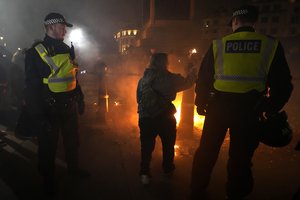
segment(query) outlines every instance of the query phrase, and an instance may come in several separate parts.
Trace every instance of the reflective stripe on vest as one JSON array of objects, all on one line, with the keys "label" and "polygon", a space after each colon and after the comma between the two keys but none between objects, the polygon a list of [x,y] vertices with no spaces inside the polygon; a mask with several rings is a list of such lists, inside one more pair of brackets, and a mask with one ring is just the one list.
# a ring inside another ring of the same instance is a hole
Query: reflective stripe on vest
[{"label": "reflective stripe on vest", "polygon": [[38,44],[35,48],[44,62],[50,67],[51,73],[48,77],[49,78],[43,78],[43,82],[44,84],[48,84],[49,89],[53,92],[65,92],[70,91],[75,89],[76,85],[76,66],[71,62],[69,53],[65,54],[58,54],[52,57],[48,56],[48,53],[46,49],[42,44]]},{"label": "reflective stripe on vest", "polygon": [[239,32],[226,36],[219,40],[215,40],[213,43],[213,47],[215,63],[215,77],[214,88],[219,91],[239,93],[244,93],[254,89],[258,91],[262,91],[265,90],[265,85],[270,66],[276,51],[278,43],[278,41],[254,32]]}]

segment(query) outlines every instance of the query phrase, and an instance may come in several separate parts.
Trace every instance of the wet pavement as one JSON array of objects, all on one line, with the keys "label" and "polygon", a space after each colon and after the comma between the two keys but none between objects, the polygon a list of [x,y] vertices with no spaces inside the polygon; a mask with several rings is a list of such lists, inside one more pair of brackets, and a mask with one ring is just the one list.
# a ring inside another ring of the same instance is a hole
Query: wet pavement
[{"label": "wet pavement", "polygon": [[[192,157],[199,140],[200,133],[196,134],[194,139],[183,139],[184,132],[179,133],[177,142],[178,146],[175,159],[176,169],[173,177],[165,177],[161,168],[161,149],[160,140],[157,138],[157,144],[153,155],[151,184],[145,187],[140,184],[138,175],[139,167],[139,133],[136,125],[121,125],[116,121],[106,123],[98,123],[94,113],[90,110],[80,119],[81,129],[80,166],[91,173],[91,177],[83,179],[77,179],[67,175],[62,145],[62,141],[59,141],[56,164],[57,194],[53,199],[66,200],[88,199],[93,200],[112,200],[116,199],[131,200],[183,200],[188,199]],[[13,132],[7,131],[2,127],[3,132],[0,133],[0,138],[8,144],[0,148],[0,200],[28,199],[33,200],[50,199],[43,193],[42,180],[37,171],[36,141],[20,140],[15,137]],[[300,186],[300,153],[293,150],[298,138],[297,135],[290,145],[284,148],[276,149],[261,145],[256,152],[253,161],[253,171],[255,179],[255,189],[248,199],[255,200],[289,200]],[[226,166],[229,138],[227,137],[222,147],[219,158],[214,170],[208,191],[211,200],[222,200],[225,196]]]},{"label": "wet pavement", "polygon": [[[188,200],[192,160],[194,152],[199,142],[201,131],[196,131],[194,138],[184,139],[185,132],[181,131],[178,135],[175,163],[176,169],[173,177],[165,177],[161,168],[161,146],[159,138],[153,155],[151,184],[147,187],[142,186],[138,177],[140,151],[139,132],[136,121],[132,122],[131,117],[136,115],[135,89],[138,77],[129,77],[135,81],[121,80],[116,81],[121,85],[125,85],[121,92],[127,101],[121,102],[131,104],[130,113],[127,108],[109,111],[114,112],[114,117],[109,117],[106,124],[97,119],[93,105],[98,99],[95,80],[88,76],[82,80],[85,99],[88,104],[86,114],[80,118],[80,130],[81,136],[80,159],[81,167],[89,171],[91,176],[85,179],[77,179],[67,175],[62,144],[60,139],[57,153],[56,168],[57,194],[54,200],[80,200],[85,199],[94,200]],[[247,199],[254,200],[289,200],[300,187],[300,152],[294,151],[294,147],[300,138],[300,87],[299,78],[294,81],[294,90],[291,98],[285,109],[289,115],[289,121],[294,131],[294,138],[291,144],[286,147],[278,149],[271,148],[261,144],[253,157],[253,172],[255,180],[254,192]],[[0,139],[6,142],[6,146],[0,145],[0,200],[38,200],[51,199],[43,193],[42,180],[37,171],[37,144],[36,140],[26,141],[17,139],[12,131],[6,131],[6,127],[0,126]],[[211,181],[208,189],[210,200],[221,200],[225,199],[226,166],[229,141],[228,136],[221,149],[219,157],[213,172]]]}]

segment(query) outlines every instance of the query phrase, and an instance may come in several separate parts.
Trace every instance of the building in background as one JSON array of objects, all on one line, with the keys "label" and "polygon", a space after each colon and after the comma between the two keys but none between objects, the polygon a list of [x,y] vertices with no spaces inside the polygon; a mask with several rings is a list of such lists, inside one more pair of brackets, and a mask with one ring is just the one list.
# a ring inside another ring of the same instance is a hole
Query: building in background
[{"label": "building in background", "polygon": [[[299,0],[290,1],[286,0],[247,0],[234,4],[229,3],[237,0],[223,1],[205,15],[198,12],[207,8],[204,7],[199,8],[200,0],[141,0],[143,4],[142,26],[138,29],[124,29],[115,34],[115,38],[118,43],[122,66],[120,71],[126,71],[128,68],[132,74],[133,69],[128,67],[137,66],[136,68],[143,69],[146,65],[150,53],[157,52],[165,52],[169,54],[170,68],[181,73],[189,60],[189,54],[192,49],[196,48],[196,67],[201,61],[202,57],[205,53],[214,39],[222,37],[232,32],[231,26],[228,25],[232,14],[232,5],[238,7],[244,2],[258,6],[259,10],[261,14],[256,27],[257,31],[279,38],[291,38],[291,42],[295,36],[299,35],[299,20]],[[194,106],[194,90],[192,89],[183,93],[179,104],[180,121],[178,130],[182,129],[185,137],[192,137],[193,128]],[[286,46],[288,59],[299,58],[294,56],[299,50],[290,51],[292,45]],[[132,30],[137,30],[136,34],[132,34]],[[138,75],[144,70],[137,70]]]},{"label": "building in background", "polygon": [[260,17],[256,28],[259,32],[281,38],[292,37],[300,34],[300,0],[253,0],[248,2],[259,7]]},{"label": "building in background", "polygon": [[139,30],[137,29],[123,29],[116,33],[114,37],[118,44],[118,49],[119,53],[124,54],[126,54],[128,49],[131,47],[135,47],[139,46],[138,41],[138,36]]},{"label": "building in background", "polygon": [[[256,30],[261,33],[273,36],[279,38],[283,38],[294,37],[300,34],[300,0],[249,0],[248,3],[254,5],[258,6],[260,14],[258,21],[256,25]],[[201,37],[206,38],[211,40],[217,38],[221,37],[232,32],[231,27],[227,25],[229,21],[231,14],[231,10],[223,8],[217,8],[213,13],[202,20],[201,27]]]},{"label": "building in background", "polygon": [[141,31],[140,38],[140,43],[141,47],[154,51],[166,52],[170,53],[181,54],[187,54],[190,49],[195,47],[196,40],[199,39],[199,24],[195,20],[195,0],[188,0],[184,1],[180,0],[149,0],[144,2],[144,6],[145,10],[143,18],[145,23]]}]

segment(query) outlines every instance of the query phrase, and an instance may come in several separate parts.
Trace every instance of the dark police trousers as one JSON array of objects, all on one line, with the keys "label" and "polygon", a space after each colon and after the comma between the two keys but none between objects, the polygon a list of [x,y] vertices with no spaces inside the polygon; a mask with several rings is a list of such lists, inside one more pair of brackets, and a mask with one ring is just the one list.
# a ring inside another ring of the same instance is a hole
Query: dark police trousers
[{"label": "dark police trousers", "polygon": [[227,165],[227,170],[228,174],[226,186],[226,191],[228,196],[234,198],[238,198],[246,196],[253,190],[253,178],[251,169],[252,165],[252,158],[255,150],[258,146],[259,143],[257,130],[258,114],[254,109],[259,97],[256,92],[250,92],[246,94],[220,93],[215,95],[211,100],[206,117],[201,138],[200,144],[195,153],[192,167],[191,188],[192,195],[200,191],[205,190],[209,183],[213,168],[217,160],[219,152],[228,128],[230,135],[229,158]]},{"label": "dark police trousers", "polygon": [[78,167],[78,153],[79,143],[78,124],[77,105],[74,99],[61,99],[61,100],[49,103],[47,106],[47,118],[49,119],[49,123],[46,123],[44,127],[43,126],[44,131],[42,131],[38,137],[38,164],[39,170],[42,175],[47,178],[54,178],[55,162],[56,152],[59,136],[61,134],[63,138],[63,142],[65,154],[65,158],[69,169]]},{"label": "dark police trousers", "polygon": [[165,113],[153,118],[140,118],[139,120],[141,151],[140,176],[142,174],[148,175],[150,172],[150,164],[152,156],[152,153],[155,147],[155,140],[157,135],[159,135],[161,139],[163,152],[163,159],[162,166],[165,173],[171,172],[175,167],[173,162],[174,160],[174,147],[176,139],[176,120],[173,114]]}]

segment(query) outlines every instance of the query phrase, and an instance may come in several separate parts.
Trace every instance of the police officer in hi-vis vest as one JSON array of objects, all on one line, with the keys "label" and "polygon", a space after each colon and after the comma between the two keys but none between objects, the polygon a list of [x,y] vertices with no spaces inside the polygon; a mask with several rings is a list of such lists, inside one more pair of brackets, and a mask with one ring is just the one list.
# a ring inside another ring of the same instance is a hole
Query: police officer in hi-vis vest
[{"label": "police officer in hi-vis vest", "polygon": [[46,33],[44,40],[36,43],[26,52],[25,63],[25,74],[26,78],[25,99],[27,108],[34,125],[38,131],[38,166],[40,174],[43,176],[44,180],[45,191],[50,195],[54,195],[55,191],[55,160],[57,145],[60,132],[63,139],[66,160],[69,174],[77,176],[88,176],[87,172],[78,168],[78,150],[79,144],[78,121],[78,113],[83,115],[84,109],[84,98],[76,76],[78,67],[74,61],[75,57],[73,45],[71,48],[63,42],[66,32],[66,27],[72,27],[60,13],[50,13],[45,17],[44,22]]},{"label": "police officer in hi-vis vest", "polygon": [[[233,33],[222,38],[213,41],[202,62],[199,72],[195,90],[196,94],[196,98],[195,102],[198,114],[206,116],[202,134],[200,144],[195,153],[192,166],[191,187],[191,199],[204,199],[209,195],[206,190],[208,186],[214,166],[217,160],[220,149],[225,137],[227,130],[229,130],[230,137],[229,152],[229,159],[227,165],[227,175],[226,191],[227,199],[241,199],[250,194],[253,188],[253,178],[251,169],[252,165],[252,158],[255,151],[259,144],[258,132],[259,114],[265,112],[267,116],[277,112],[283,107],[290,97],[293,87],[291,81],[291,74],[285,57],[283,48],[278,40],[262,34],[255,32],[254,25],[258,18],[258,11],[255,6],[245,5],[234,11],[230,23]],[[269,98],[264,97],[267,91]]]}]

